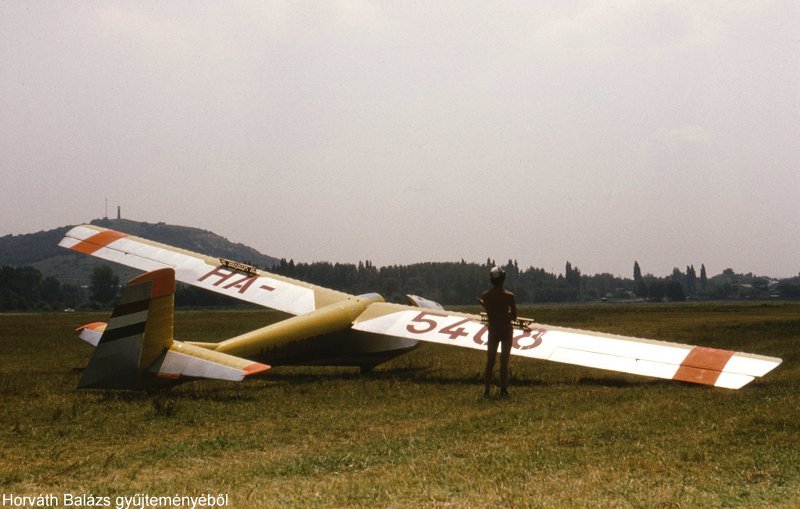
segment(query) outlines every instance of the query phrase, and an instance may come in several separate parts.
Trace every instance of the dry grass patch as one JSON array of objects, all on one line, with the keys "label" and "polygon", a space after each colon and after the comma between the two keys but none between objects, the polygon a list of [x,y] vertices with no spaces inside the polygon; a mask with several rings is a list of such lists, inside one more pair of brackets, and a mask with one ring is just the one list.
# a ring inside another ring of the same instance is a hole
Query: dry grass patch
[{"label": "dry grass patch", "polygon": [[[597,507],[797,507],[800,503],[800,424],[796,417],[800,372],[800,304],[555,306],[523,310],[546,323],[724,347],[784,357],[784,366],[740,391],[713,389],[523,359],[514,359],[511,400],[481,400],[482,353],[428,344],[364,377],[347,368],[276,368],[261,379],[241,384],[206,381],[183,385],[167,393],[152,395],[124,392],[87,392],[74,390],[91,349],[70,334],[74,326],[104,317],[78,314],[0,315],[3,361],[0,367],[0,438],[4,445],[0,459],[0,492],[22,494],[73,492],[103,495],[229,493],[232,507]],[[179,312],[175,334],[185,339],[214,340],[260,326],[280,315],[255,311]]]}]

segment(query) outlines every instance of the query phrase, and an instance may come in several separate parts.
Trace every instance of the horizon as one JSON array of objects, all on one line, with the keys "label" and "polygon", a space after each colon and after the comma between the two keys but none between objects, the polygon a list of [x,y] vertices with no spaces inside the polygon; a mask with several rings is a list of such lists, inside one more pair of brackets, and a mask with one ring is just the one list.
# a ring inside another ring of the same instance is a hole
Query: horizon
[{"label": "horizon", "polygon": [[506,2],[498,5],[469,1],[411,5],[362,0],[341,0],[320,4],[269,2],[222,4],[214,1],[63,3],[0,2],[0,231],[15,234],[43,230],[57,223],[77,224],[120,204],[124,217],[197,225],[262,251],[297,260],[370,260],[380,266],[455,260],[512,260],[560,274],[567,260],[587,274],[630,274],[635,260],[646,273],[666,274],[689,265],[792,277],[800,272],[800,42],[800,4],[787,0],[719,4],[681,0],[551,3]]},{"label": "horizon", "polygon": [[[129,218],[121,217],[121,220],[153,225],[162,224],[175,227],[199,229],[209,232],[234,244],[239,243],[249,248],[255,249],[260,254],[278,260],[284,259],[297,264],[312,264],[316,263],[347,264],[357,266],[361,263],[369,263],[379,269],[394,266],[408,266],[416,264],[435,263],[462,263],[484,265],[487,260],[469,260],[465,259],[451,260],[424,260],[401,264],[380,265],[369,259],[347,260],[302,260],[261,251],[245,242],[238,242],[230,239],[223,234],[201,226],[187,225],[181,225],[165,221],[148,222]],[[775,280],[790,279],[796,277],[800,277],[800,273],[794,275],[782,276],[767,274],[760,274],[753,271],[738,269],[731,267],[715,270],[710,269],[706,265],[706,271],[709,279],[722,275],[727,270],[733,270],[735,274]],[[571,264],[573,269],[579,270],[582,275],[591,277],[608,274],[618,278],[633,280],[634,265],[638,260],[631,261],[630,274],[617,274],[606,271],[590,273],[585,271],[579,266],[566,259],[563,265],[565,270],[567,262]],[[0,234],[0,238],[7,236],[13,236],[34,235],[47,232],[61,228],[69,228],[83,224],[105,221],[118,221],[113,217],[98,217],[88,221],[71,225],[63,225],[33,232],[14,234]],[[688,266],[674,267],[669,272],[662,275],[647,270],[639,263],[644,278],[651,277],[663,279],[670,277],[676,268],[684,274]],[[543,267],[532,265],[524,266],[518,263],[519,270],[522,272],[533,269],[541,269],[553,275],[564,277],[567,270],[557,271],[550,271]],[[509,262],[519,262],[513,258],[502,260],[491,259],[498,266],[504,266]],[[694,268],[699,278],[701,268],[706,264],[688,264]],[[243,260],[234,260],[241,262],[247,262]]]}]

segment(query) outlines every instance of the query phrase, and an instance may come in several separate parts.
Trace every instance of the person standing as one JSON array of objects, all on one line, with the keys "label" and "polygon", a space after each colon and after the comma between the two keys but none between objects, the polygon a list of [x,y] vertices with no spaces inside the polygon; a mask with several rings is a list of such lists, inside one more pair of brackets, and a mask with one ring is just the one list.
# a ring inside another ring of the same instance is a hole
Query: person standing
[{"label": "person standing", "polygon": [[513,328],[512,321],[517,319],[516,304],[514,294],[504,288],[506,273],[501,267],[493,267],[490,272],[491,288],[482,294],[478,301],[486,311],[488,322],[488,340],[487,359],[484,377],[485,386],[484,397],[489,397],[498,347],[501,349],[500,362],[500,397],[508,397],[509,361],[513,335]]}]

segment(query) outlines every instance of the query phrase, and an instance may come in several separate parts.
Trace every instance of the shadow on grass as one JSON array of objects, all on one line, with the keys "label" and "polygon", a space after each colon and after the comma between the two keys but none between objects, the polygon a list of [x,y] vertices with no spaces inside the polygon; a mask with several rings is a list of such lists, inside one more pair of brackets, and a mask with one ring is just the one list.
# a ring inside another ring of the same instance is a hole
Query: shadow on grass
[{"label": "shadow on grass", "polygon": [[139,403],[148,401],[189,400],[217,402],[247,402],[259,399],[259,394],[241,385],[236,385],[227,387],[213,385],[207,381],[201,380],[194,380],[185,382],[173,387],[160,390],[91,389],[78,389],[77,392],[93,396],[97,403]]},{"label": "shadow on grass", "polygon": [[[411,383],[434,385],[465,385],[470,386],[483,383],[483,376],[479,373],[469,376],[450,376],[439,373],[434,369],[425,367],[411,367],[369,372],[364,374],[355,372],[349,373],[342,372],[336,373],[274,373],[264,376],[265,380],[287,383],[294,385],[315,384],[322,382],[362,380],[393,381],[403,381]],[[510,385],[516,387],[592,386],[618,388],[650,386],[664,386],[676,383],[668,380],[630,380],[611,378],[601,378],[583,377],[579,379],[548,380],[532,378],[515,378],[512,373]]]},{"label": "shadow on grass", "polygon": [[[674,385],[675,381],[658,379],[650,380],[645,379],[641,380],[629,380],[609,378],[595,378],[585,377],[577,380],[573,385],[619,388],[645,387],[664,386]],[[571,385],[568,381],[551,385]],[[697,386],[694,384],[685,384],[692,385]]]},{"label": "shadow on grass", "polygon": [[[280,386],[304,387],[357,381],[394,382],[441,386],[468,386],[483,385],[482,374],[454,376],[441,373],[430,367],[403,367],[364,373],[356,371],[316,371],[314,367],[307,371],[295,370],[288,372],[273,372],[259,376],[248,382],[237,383],[196,380],[185,382],[170,390],[153,391],[113,390],[90,390],[98,402],[139,402],[153,400],[184,400],[218,402],[249,402],[258,400]],[[576,386],[610,388],[674,387],[679,386],[701,389],[711,389],[691,383],[658,379],[630,379],[606,377],[554,378],[515,378],[512,373],[510,387],[561,387]],[[749,391],[763,391],[777,384],[760,382],[748,386]]]}]

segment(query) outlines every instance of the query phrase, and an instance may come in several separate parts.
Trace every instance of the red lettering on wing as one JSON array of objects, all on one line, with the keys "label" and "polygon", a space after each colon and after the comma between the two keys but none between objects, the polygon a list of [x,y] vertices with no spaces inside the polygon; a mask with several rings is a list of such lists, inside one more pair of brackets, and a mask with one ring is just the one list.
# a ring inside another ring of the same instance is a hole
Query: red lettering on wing
[{"label": "red lettering on wing", "polygon": [[[526,329],[521,334],[514,337],[513,339],[512,348],[520,350],[529,350],[538,347],[542,342],[542,337],[546,331],[542,329]],[[526,338],[530,338],[531,342],[528,344],[521,344],[519,341]]]},{"label": "red lettering on wing", "polygon": [[451,340],[455,340],[463,336],[468,336],[468,333],[464,327],[458,327],[464,324],[469,323],[471,320],[467,318],[445,327],[440,330],[439,333],[446,334],[450,337]]},{"label": "red lettering on wing", "polygon": [[412,324],[408,324],[406,328],[408,332],[416,334],[423,334],[432,331],[438,327],[436,320],[429,317],[447,317],[445,315],[423,311],[410,321],[417,323],[424,323],[426,327],[418,328]]},{"label": "red lettering on wing", "polygon": [[242,278],[229,284],[223,287],[224,289],[237,288],[240,294],[244,293],[257,278],[256,276],[243,276]]},{"label": "red lettering on wing", "polygon": [[[204,281],[212,276],[218,278],[213,284],[213,286],[219,286],[225,284],[222,289],[236,289],[241,294],[245,293],[253,283],[260,279],[258,276],[250,275],[228,270],[222,266],[218,266],[196,280],[200,282]],[[262,283],[258,288],[268,291],[275,291],[275,288]],[[242,276],[228,283],[229,280],[236,275]]]},{"label": "red lettering on wing", "polygon": [[229,271],[225,269],[220,265],[198,279],[198,282],[201,282],[212,276],[220,277],[220,279],[212,285],[218,286],[226,281],[236,274],[235,272]]},{"label": "red lettering on wing", "polygon": [[488,331],[488,326],[484,325],[475,335],[473,338],[474,343],[481,345],[486,345],[488,342],[488,340],[484,338]]}]

